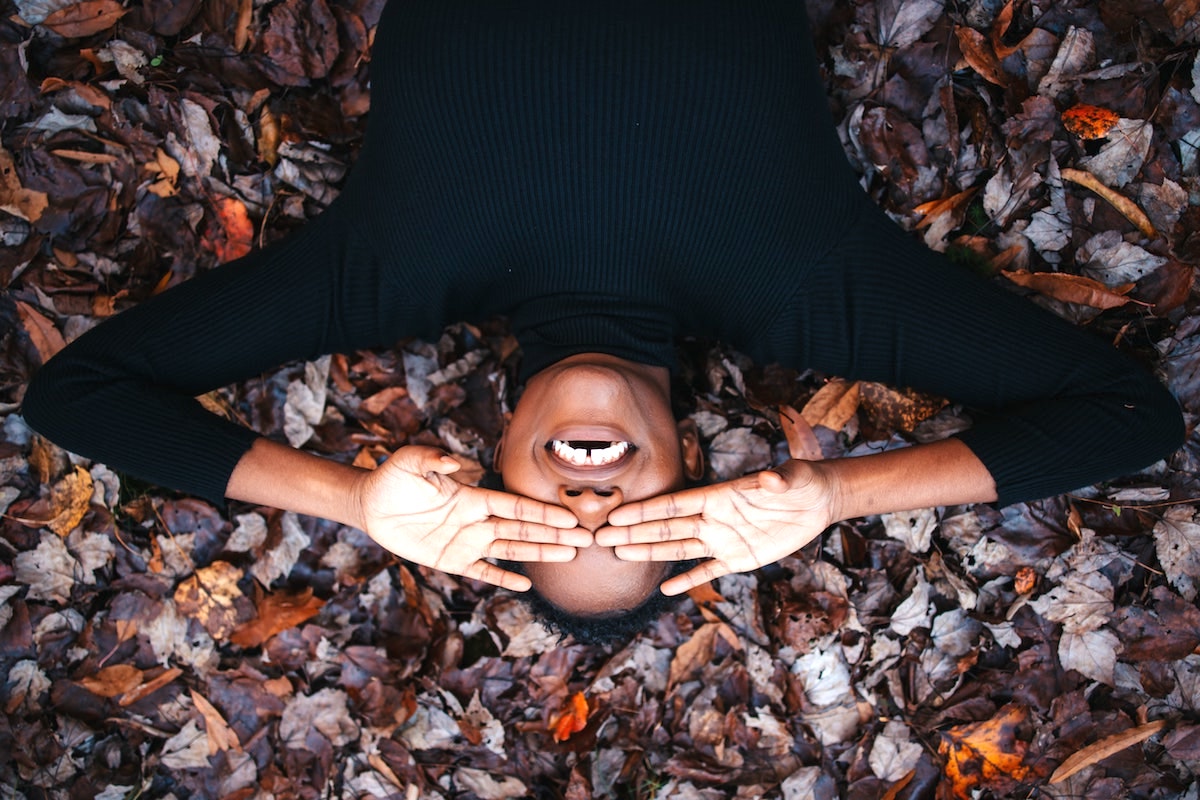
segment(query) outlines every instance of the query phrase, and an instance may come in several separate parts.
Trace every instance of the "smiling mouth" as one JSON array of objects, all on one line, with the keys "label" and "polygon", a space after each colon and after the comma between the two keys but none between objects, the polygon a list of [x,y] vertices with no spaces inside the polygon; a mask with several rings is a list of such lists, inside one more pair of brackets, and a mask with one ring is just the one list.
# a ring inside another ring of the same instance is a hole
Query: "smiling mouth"
[{"label": "smiling mouth", "polygon": [[546,443],[546,449],[559,460],[568,465],[575,467],[594,467],[609,466],[618,462],[636,450],[636,446],[626,441],[561,440],[553,439]]}]

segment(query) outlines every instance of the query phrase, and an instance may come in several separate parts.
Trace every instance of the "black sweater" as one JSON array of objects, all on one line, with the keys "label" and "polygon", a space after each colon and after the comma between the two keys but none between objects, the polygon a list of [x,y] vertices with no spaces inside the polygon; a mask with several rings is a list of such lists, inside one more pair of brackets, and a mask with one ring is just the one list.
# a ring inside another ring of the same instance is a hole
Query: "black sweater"
[{"label": "black sweater", "polygon": [[841,149],[820,83],[801,3],[736,0],[413,0],[388,4],[371,61],[372,107],[364,146],[342,196],[301,232],[272,247],[211,271],[106,322],[65,349],[39,372],[26,394],[24,414],[31,425],[65,447],[151,481],[220,501],[230,472],[258,434],[206,413],[193,397],[291,360],[436,334],[446,322],[508,314],[524,351],[525,376],[573,353],[597,351],[670,367],[675,336],[697,334],[722,339],[759,359],[939,393],[974,409],[976,425],[960,436],[995,477],[1002,504],[1054,494],[1140,468],[1175,449],[1183,437],[1179,406],[1154,378],[1106,344],[931,253],[897,228],[862,193]]}]

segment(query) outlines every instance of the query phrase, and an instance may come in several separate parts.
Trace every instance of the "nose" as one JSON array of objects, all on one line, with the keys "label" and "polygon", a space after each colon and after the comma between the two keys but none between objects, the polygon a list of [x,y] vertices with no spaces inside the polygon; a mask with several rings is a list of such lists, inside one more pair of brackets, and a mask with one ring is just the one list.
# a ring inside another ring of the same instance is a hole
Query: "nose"
[{"label": "nose", "polygon": [[601,526],[605,524],[609,513],[622,503],[623,497],[620,489],[615,487],[610,489],[603,488],[562,486],[558,493],[560,503],[574,513],[583,528],[593,532]]}]

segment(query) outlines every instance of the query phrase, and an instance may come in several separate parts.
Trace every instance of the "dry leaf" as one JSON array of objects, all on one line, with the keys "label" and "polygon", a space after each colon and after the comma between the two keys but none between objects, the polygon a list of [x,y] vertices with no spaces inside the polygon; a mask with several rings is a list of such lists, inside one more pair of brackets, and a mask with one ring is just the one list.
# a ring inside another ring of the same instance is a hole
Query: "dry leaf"
[{"label": "dry leaf", "polygon": [[576,692],[569,698],[560,711],[552,715],[548,728],[552,733],[553,739],[557,742],[565,741],[573,734],[583,730],[586,726],[589,713],[589,704],[583,692]]},{"label": "dry leaf", "polygon": [[1096,280],[1067,273],[1031,273],[1023,270],[1015,271],[1001,270],[1002,274],[1012,282],[1063,302],[1075,303],[1095,308],[1106,309],[1123,306],[1132,299],[1125,295],[1136,285],[1129,283],[1110,288]]},{"label": "dry leaf", "polygon": [[44,525],[63,538],[78,526],[89,509],[93,492],[93,480],[87,470],[77,465],[74,472],[68,474],[55,484],[51,491],[50,504],[53,515]]},{"label": "dry leaf", "polygon": [[220,197],[214,203],[216,218],[212,223],[203,239],[203,245],[217,256],[220,262],[228,262],[246,255],[251,251],[254,238],[254,227],[243,202],[233,197]]},{"label": "dry leaf", "polygon": [[22,326],[28,335],[43,363],[47,361],[65,346],[65,341],[53,323],[29,305],[23,301],[17,300],[16,305]]},{"label": "dry leaf", "polygon": [[947,405],[946,399],[920,393],[910,389],[898,389],[874,382],[860,382],[861,401],[863,410],[878,431],[893,431],[898,430],[910,432],[921,422],[935,414]]},{"label": "dry leaf", "polygon": [[1028,745],[1017,738],[1017,729],[1028,720],[1028,710],[1022,706],[1011,704],[1004,707],[991,720],[952,727],[941,734],[939,752],[946,760],[945,772],[955,797],[965,800],[974,796],[977,789],[990,789],[1000,793],[1006,785],[1023,780],[1029,769],[1023,764]]},{"label": "dry leaf", "polygon": [[0,148],[0,210],[4,211],[32,223],[39,220],[49,201],[45,192],[22,188],[12,157],[7,150]]},{"label": "dry leaf", "polygon": [[144,678],[143,671],[131,665],[125,664],[118,664],[102,668],[92,675],[81,678],[78,683],[92,693],[105,698],[115,698],[141,685]]},{"label": "dry leaf", "polygon": [[1132,201],[1101,183],[1095,176],[1088,172],[1067,168],[1062,168],[1061,173],[1063,179],[1076,183],[1089,189],[1099,195],[1119,211],[1128,219],[1146,236],[1151,239],[1157,238],[1158,234],[1146,214]]},{"label": "dry leaf", "polygon": [[258,616],[252,621],[237,628],[230,638],[232,643],[242,647],[257,647],[278,633],[300,624],[317,614],[324,604],[323,600],[314,596],[310,587],[296,594],[281,592],[267,595],[258,605]]},{"label": "dry leaf", "polygon": [[819,425],[834,431],[840,431],[855,414],[860,402],[860,387],[858,382],[853,382],[842,379],[833,379],[820,388],[807,402],[801,412],[802,418],[811,426],[815,427]]},{"label": "dry leaf", "polygon": [[124,694],[118,702],[118,706],[125,707],[131,705],[150,695],[171,683],[184,672],[179,668],[170,668],[165,670]]},{"label": "dry leaf", "polygon": [[1058,783],[1092,764],[1096,764],[1126,748],[1144,741],[1162,729],[1165,724],[1164,720],[1157,720],[1101,739],[1079,750],[1066,759],[1049,778],[1049,784]]},{"label": "dry leaf", "polygon": [[239,612],[235,602],[245,596],[236,584],[243,576],[242,570],[225,561],[217,561],[208,566],[198,569],[194,575],[180,583],[174,595],[175,602],[181,613],[198,620],[215,639],[221,640],[237,629]]},{"label": "dry leaf", "polygon": [[788,445],[789,456],[793,459],[811,461],[823,460],[823,455],[820,444],[811,426],[804,418],[801,413],[788,406],[779,406],[779,413],[780,424]]},{"label": "dry leaf", "polygon": [[83,38],[107,30],[115,25],[119,19],[129,11],[115,0],[86,0],[57,10],[49,14],[40,24],[66,38]]},{"label": "dry leaf", "polygon": [[204,717],[208,744],[208,751],[210,756],[220,751],[230,750],[241,751],[241,746],[236,734],[229,726],[219,711],[202,695],[191,688],[190,695],[196,707]]}]

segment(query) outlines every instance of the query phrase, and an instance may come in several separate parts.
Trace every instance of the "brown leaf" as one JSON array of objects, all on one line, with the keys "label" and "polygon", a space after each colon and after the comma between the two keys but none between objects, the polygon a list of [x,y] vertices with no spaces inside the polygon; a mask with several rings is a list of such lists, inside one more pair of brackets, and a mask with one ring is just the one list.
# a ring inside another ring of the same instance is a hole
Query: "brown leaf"
[{"label": "brown leaf", "polygon": [[194,575],[179,584],[174,595],[175,603],[182,614],[197,619],[216,640],[224,639],[236,629],[240,621],[237,601],[245,596],[236,584],[244,575],[242,570],[225,561],[216,561],[212,565],[198,569]]},{"label": "brown leaf", "polygon": [[887,432],[898,430],[910,432],[921,422],[937,413],[948,403],[945,399],[923,394],[910,389],[898,389],[874,382],[861,382],[860,387],[863,410],[878,431]]},{"label": "brown leaf", "polygon": [[788,445],[789,455],[792,459],[812,461],[821,460],[823,456],[820,444],[811,426],[804,418],[802,414],[789,406],[779,406],[779,413],[780,424]]},{"label": "brown leaf", "polygon": [[127,707],[152,694],[172,682],[183,673],[180,668],[170,668],[150,679],[123,695],[117,703],[122,707]]},{"label": "brown leaf", "polygon": [[1089,766],[1097,763],[1129,747],[1146,740],[1164,727],[1165,720],[1158,720],[1106,737],[1087,746],[1073,754],[1062,763],[1048,779],[1051,784],[1060,782]]},{"label": "brown leaf", "polygon": [[32,223],[37,222],[48,205],[47,193],[23,188],[11,156],[6,149],[0,148],[0,209]]},{"label": "brown leaf", "polygon": [[693,633],[692,637],[678,647],[669,667],[668,687],[673,687],[679,682],[699,671],[712,660],[716,651],[718,637],[725,640],[733,650],[741,650],[741,644],[733,630],[725,622],[709,622],[702,625]]},{"label": "brown leaf", "polygon": [[221,751],[230,750],[241,751],[241,746],[236,734],[230,727],[221,714],[203,695],[192,689],[190,695],[196,707],[204,717],[208,744],[209,756]]},{"label": "brown leaf", "polygon": [[1131,222],[1148,238],[1153,239],[1158,238],[1158,234],[1150,220],[1137,204],[1104,184],[1090,172],[1068,168],[1063,168],[1061,172],[1062,178],[1082,186],[1097,194],[1115,208]]},{"label": "brown leaf", "polygon": [[105,698],[115,698],[141,685],[144,679],[143,671],[131,665],[125,664],[117,664],[100,669],[93,675],[82,678],[77,682],[92,693]]},{"label": "brown leaf", "polygon": [[989,82],[1001,87],[1006,87],[1009,83],[988,38],[972,28],[965,26],[956,26],[955,31],[963,56],[969,65],[982,77]]},{"label": "brown leaf", "polygon": [[852,382],[842,379],[833,379],[820,388],[805,405],[801,412],[802,418],[812,427],[820,425],[834,431],[840,431],[857,411],[860,401],[860,388],[858,382]]},{"label": "brown leaf", "polygon": [[65,346],[65,340],[51,321],[23,301],[17,300],[16,304],[23,328],[26,331],[43,364]]},{"label": "brown leaf", "polygon": [[313,596],[312,588],[293,594],[279,592],[267,595],[259,604],[257,618],[238,627],[230,638],[232,643],[242,647],[255,647],[259,646],[278,633],[300,624],[318,613],[324,604],[323,600]]},{"label": "brown leaf", "polygon": [[50,499],[51,510],[54,515],[44,525],[59,536],[66,537],[81,522],[89,508],[93,492],[93,482],[90,474],[81,466],[76,465],[75,471],[64,476],[52,489]]},{"label": "brown leaf", "polygon": [[1032,273],[1022,270],[1014,271],[1002,270],[1002,274],[1012,282],[1058,300],[1103,309],[1120,307],[1131,301],[1127,294],[1135,285],[1130,283],[1111,288],[1093,279],[1068,273]]},{"label": "brown leaf", "polygon": [[128,11],[117,0],[86,0],[79,3],[59,9],[49,14],[41,24],[45,27],[66,38],[83,38],[107,30],[115,25]]}]

